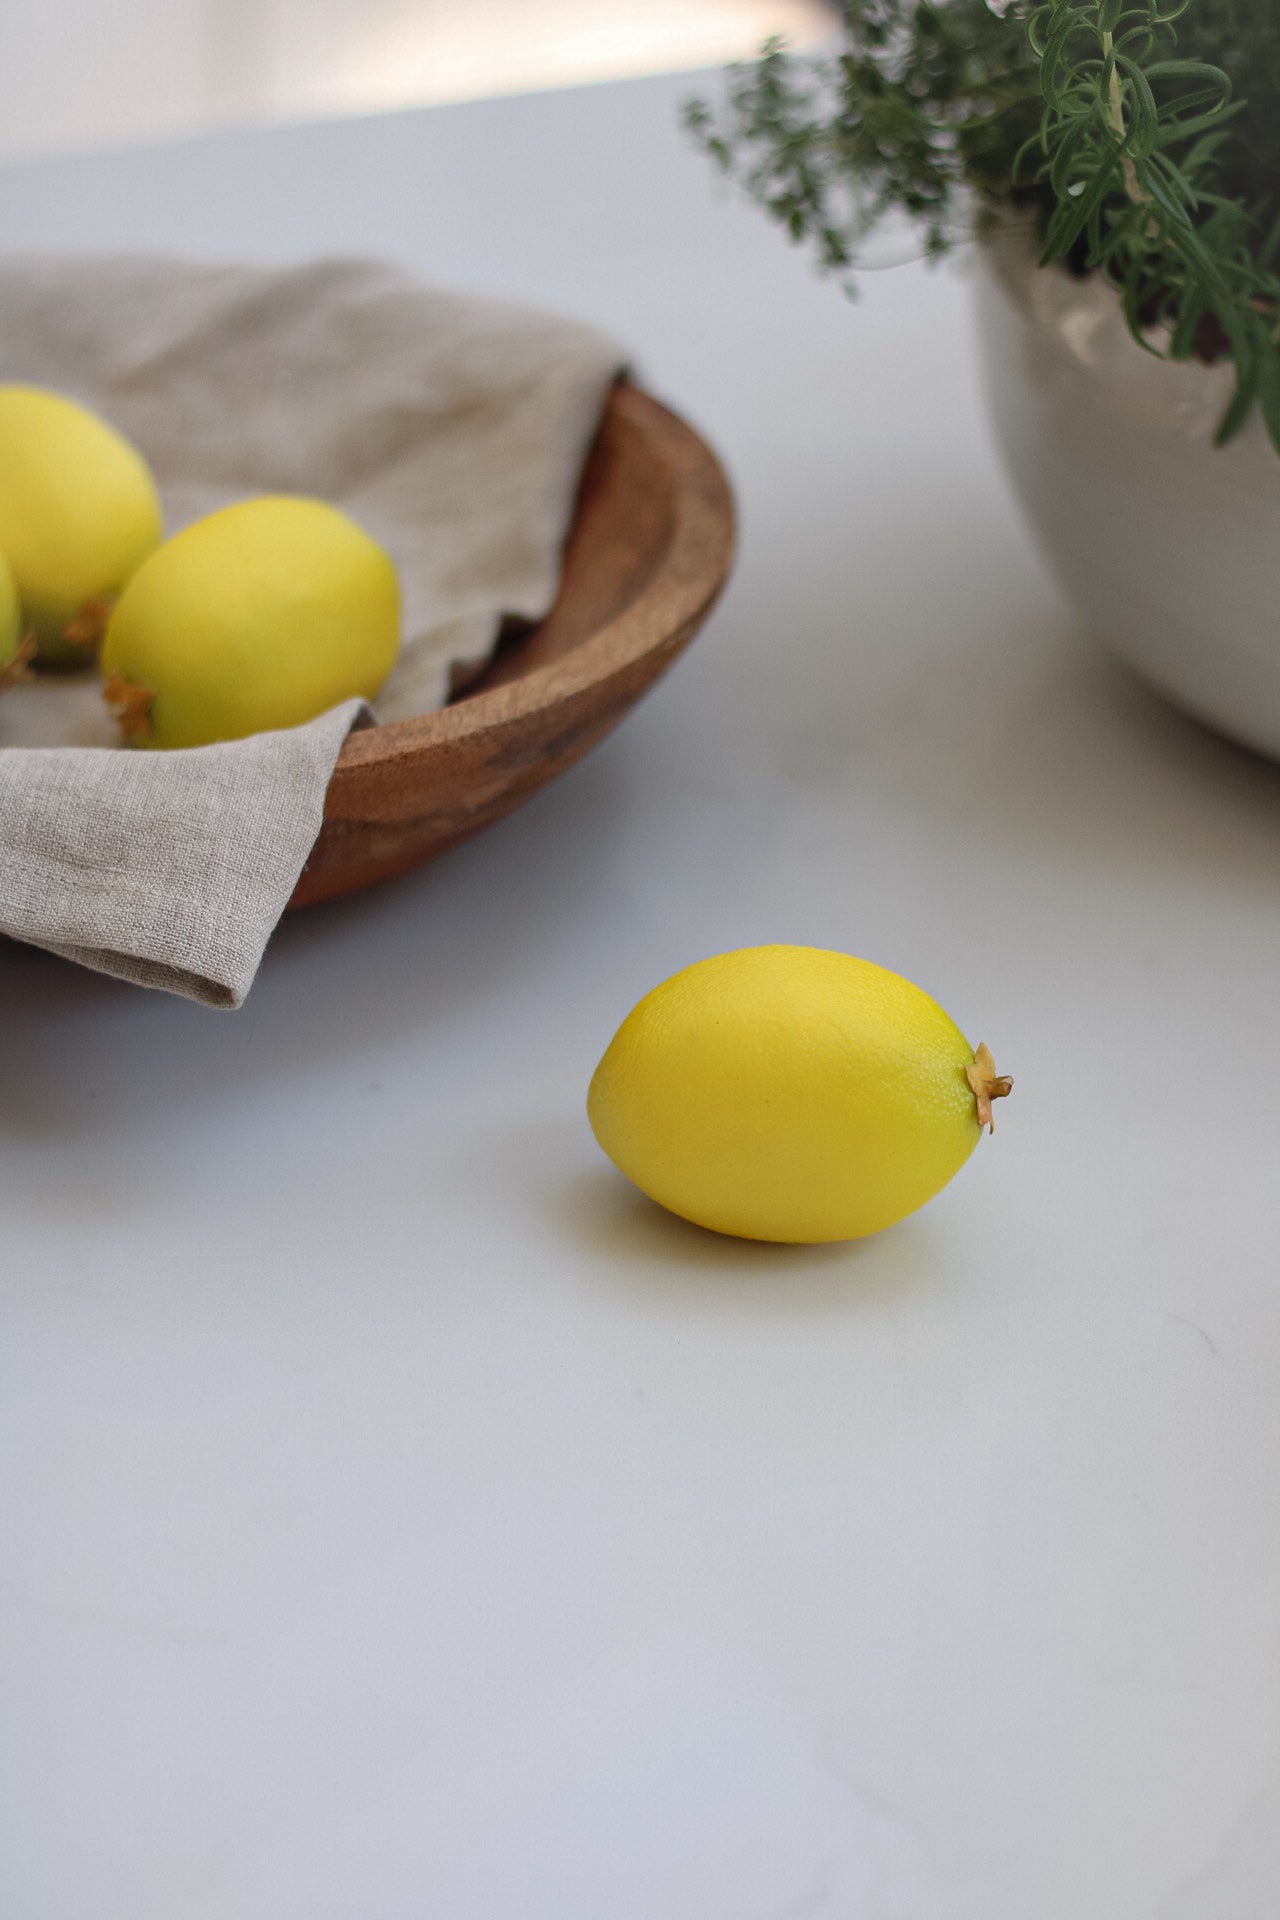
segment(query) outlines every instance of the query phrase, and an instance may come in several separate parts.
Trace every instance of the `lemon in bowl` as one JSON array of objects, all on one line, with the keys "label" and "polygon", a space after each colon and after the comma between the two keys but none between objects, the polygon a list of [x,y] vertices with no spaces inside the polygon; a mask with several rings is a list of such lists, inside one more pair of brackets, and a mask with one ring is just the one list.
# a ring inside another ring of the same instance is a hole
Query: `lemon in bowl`
[{"label": "lemon in bowl", "polygon": [[91,659],[115,598],[162,537],[162,513],[155,482],[141,453],[109,423],[68,396],[32,385],[0,384],[0,544],[14,576],[38,665],[81,668]]},{"label": "lemon in bowl", "polygon": [[374,698],[390,673],[400,643],[400,588],[395,566],[383,548],[348,516],[324,501],[280,494],[253,498],[218,510],[173,536],[138,569],[112,612],[102,649],[103,692],[128,744],[159,748],[193,747],[302,724],[350,697]]},{"label": "lemon in bowl", "polygon": [[25,660],[31,649],[29,641],[24,640],[23,620],[17,589],[12,570],[4,556],[0,553],[0,692],[21,677]]}]

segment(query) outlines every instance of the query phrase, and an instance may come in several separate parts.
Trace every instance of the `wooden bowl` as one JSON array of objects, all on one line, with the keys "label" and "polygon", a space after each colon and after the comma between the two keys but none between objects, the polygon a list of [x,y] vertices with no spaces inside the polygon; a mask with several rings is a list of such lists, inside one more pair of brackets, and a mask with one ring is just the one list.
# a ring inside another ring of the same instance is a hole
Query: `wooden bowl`
[{"label": "wooden bowl", "polygon": [[690,428],[643,391],[624,382],[614,387],[586,465],[568,539],[559,594],[545,620],[502,645],[484,671],[451,705],[427,715],[354,732],[343,747],[327,791],[323,827],[290,903],[293,908],[354,891],[408,871],[503,817],[578,760],[617,723],[692,638],[714,603],[731,567],[734,511],[727,483],[712,453]]}]

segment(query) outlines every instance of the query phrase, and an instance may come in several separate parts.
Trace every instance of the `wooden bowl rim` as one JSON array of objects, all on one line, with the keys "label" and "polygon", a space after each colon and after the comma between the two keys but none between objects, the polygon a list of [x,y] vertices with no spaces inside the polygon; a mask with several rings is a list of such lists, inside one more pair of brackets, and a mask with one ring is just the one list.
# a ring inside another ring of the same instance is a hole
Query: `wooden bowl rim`
[{"label": "wooden bowl rim", "polygon": [[670,482],[671,511],[664,548],[632,600],[607,622],[556,659],[500,685],[460,698],[456,703],[417,716],[354,730],[344,742],[334,772],[393,763],[437,746],[454,745],[546,709],[589,688],[648,653],[705,612],[729,572],[734,544],[734,505],[724,473],[711,449],[687,423],[642,389],[624,380],[614,386],[605,408],[638,428],[666,469]]}]

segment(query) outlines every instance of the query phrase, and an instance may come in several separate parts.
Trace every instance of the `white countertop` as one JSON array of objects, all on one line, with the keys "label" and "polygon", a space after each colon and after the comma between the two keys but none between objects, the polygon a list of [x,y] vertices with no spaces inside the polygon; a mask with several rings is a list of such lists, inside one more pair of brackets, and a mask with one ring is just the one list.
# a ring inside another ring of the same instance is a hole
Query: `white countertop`
[{"label": "white countertop", "polygon": [[[742,554],[730,592],[688,656],[604,747],[514,818],[412,879],[286,925],[243,1013],[210,1014],[15,948],[0,952],[0,1541],[0,1913],[15,1920],[1272,1920],[1280,1905],[1280,1256],[1278,1252],[1280,772],[1186,722],[1088,647],[1030,548],[988,445],[962,279],[913,267],[871,278],[852,308],[750,210],[728,200],[673,124],[688,81],[661,80],[35,166],[0,174],[0,245],[164,247],[270,259],[349,249],[393,255],[430,275],[579,312],[631,340],[642,377],[717,444],[741,497]],[[851,949],[917,979],[1018,1079],[994,1137],[925,1213],[856,1247],[774,1250],[712,1238],[643,1203],[598,1155],[583,1113],[589,1071],[639,994],[697,956],[776,939]]]}]

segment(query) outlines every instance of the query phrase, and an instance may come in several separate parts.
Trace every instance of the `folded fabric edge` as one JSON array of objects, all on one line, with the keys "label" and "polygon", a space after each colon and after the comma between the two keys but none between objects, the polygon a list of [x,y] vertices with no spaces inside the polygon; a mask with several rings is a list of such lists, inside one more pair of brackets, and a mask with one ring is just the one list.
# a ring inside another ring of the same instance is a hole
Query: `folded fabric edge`
[{"label": "folded fabric edge", "polygon": [[151,963],[113,951],[42,940],[26,940],[20,942],[131,985],[168,992],[217,1011],[234,1011],[242,1006],[252,983],[252,977],[242,985],[231,985],[186,969],[157,962]]},{"label": "folded fabric edge", "polygon": [[[372,723],[366,703],[349,700],[299,728],[164,756],[168,774],[200,780],[200,769],[242,754],[251,756],[252,770],[246,767],[254,808],[284,806],[293,830],[273,847],[270,871],[259,873],[253,909],[230,926],[216,888],[203,900],[186,895],[175,914],[175,890],[162,868],[152,871],[138,913],[124,926],[117,911],[98,909],[93,867],[87,890],[76,866],[56,849],[32,846],[33,870],[42,874],[42,887],[61,868],[62,900],[36,914],[21,899],[0,900],[0,933],[127,983],[176,994],[218,1010],[237,1010],[248,995],[269,942],[321,830],[325,793],[342,745],[352,728]],[[146,800],[134,790],[120,797],[113,825],[115,838],[129,838],[130,825],[141,826],[138,809]],[[58,761],[58,750],[30,750],[31,760]],[[68,750],[98,757],[99,749]],[[188,964],[196,955],[208,961],[202,966]]]}]

